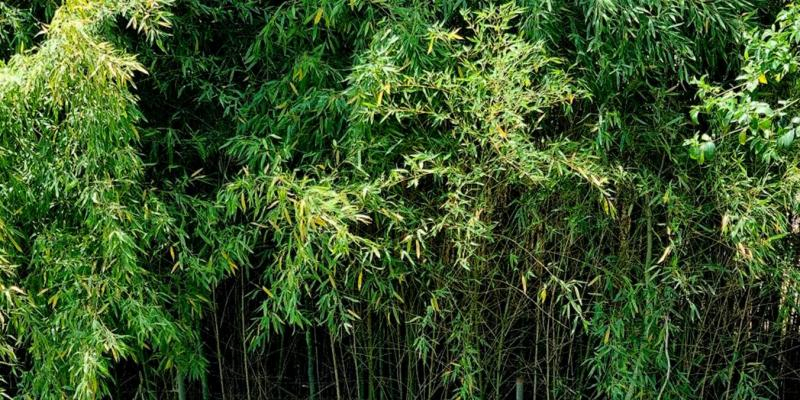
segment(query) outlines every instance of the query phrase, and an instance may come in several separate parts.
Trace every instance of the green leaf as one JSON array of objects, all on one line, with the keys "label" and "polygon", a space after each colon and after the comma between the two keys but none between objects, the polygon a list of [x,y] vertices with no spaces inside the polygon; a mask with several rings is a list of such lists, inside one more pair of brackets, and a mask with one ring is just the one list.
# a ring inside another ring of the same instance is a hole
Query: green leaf
[{"label": "green leaf", "polygon": [[713,159],[716,148],[716,144],[712,141],[708,141],[701,144],[699,149],[702,153],[703,157],[703,159],[708,160],[709,160]]},{"label": "green leaf", "polygon": [[695,107],[691,109],[690,113],[690,117],[693,124],[698,125],[699,123],[699,112],[700,112],[699,108]]},{"label": "green leaf", "polygon": [[785,132],[785,133],[778,137],[777,142],[778,146],[786,148],[791,146],[795,138],[795,129],[790,129]]}]

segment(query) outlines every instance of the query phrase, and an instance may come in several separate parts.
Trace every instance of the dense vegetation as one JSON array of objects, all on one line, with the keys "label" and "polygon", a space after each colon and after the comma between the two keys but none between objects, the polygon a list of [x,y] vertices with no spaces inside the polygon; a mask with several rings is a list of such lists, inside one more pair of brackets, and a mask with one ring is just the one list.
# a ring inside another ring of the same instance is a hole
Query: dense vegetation
[{"label": "dense vegetation", "polygon": [[171,398],[234,399],[463,399],[718,399],[793,398],[800,378],[800,154],[800,7],[773,0],[285,0],[4,0],[0,12],[0,396],[23,399]]}]

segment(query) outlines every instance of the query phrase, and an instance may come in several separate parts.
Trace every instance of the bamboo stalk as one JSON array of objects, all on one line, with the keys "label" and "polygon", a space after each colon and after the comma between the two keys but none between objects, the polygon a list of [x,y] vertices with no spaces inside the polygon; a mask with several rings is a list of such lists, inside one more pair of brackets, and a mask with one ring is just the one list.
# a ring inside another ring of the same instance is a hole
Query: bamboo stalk
[{"label": "bamboo stalk", "polygon": [[178,400],[186,400],[186,395],[184,379],[182,374],[180,371],[176,371],[175,378],[176,383],[177,393]]},{"label": "bamboo stalk", "polygon": [[339,375],[336,352],[335,349],[335,343],[333,335],[329,332],[329,337],[333,366],[335,383],[336,395],[336,400],[342,400],[341,393]]},{"label": "bamboo stalk", "polygon": [[307,375],[309,391],[309,400],[316,400],[317,391],[316,389],[315,368],[314,345],[313,336],[310,327],[305,331],[305,336],[307,351]]},{"label": "bamboo stalk", "polygon": [[222,362],[222,356],[219,335],[219,326],[217,318],[217,306],[215,294],[215,290],[211,290],[212,302],[212,316],[213,320],[214,336],[216,351],[215,355],[217,362],[219,378],[220,389],[222,400],[225,400],[226,396],[224,381],[223,369]]},{"label": "bamboo stalk", "polygon": [[[406,360],[406,381],[405,385],[406,389],[406,400],[412,400],[416,398],[414,384],[415,386],[415,377],[416,373],[415,366],[415,358],[412,352],[408,352],[405,354]],[[413,348],[413,343],[411,339],[411,336],[408,331],[409,327],[407,323],[402,326],[405,332],[404,339],[406,348],[409,349]]]},{"label": "bamboo stalk", "polygon": [[245,322],[245,289],[244,272],[243,270],[240,276],[241,282],[241,306],[240,310],[242,347],[243,355],[243,365],[245,378],[246,392],[246,399],[251,400],[251,396],[249,374],[249,364],[247,352]]},{"label": "bamboo stalk", "polygon": [[372,332],[371,316],[368,316],[367,325],[367,335],[369,343],[368,350],[367,360],[368,366],[368,400],[376,400],[376,395],[374,361],[374,351],[375,341]]},{"label": "bamboo stalk", "polygon": [[358,361],[357,354],[357,334],[355,331],[353,334],[352,355],[355,373],[356,385],[357,396],[358,400],[364,400],[364,395],[365,391],[363,379],[361,379],[361,367]]},{"label": "bamboo stalk", "polygon": [[210,400],[210,393],[208,385],[208,378],[207,371],[204,371],[202,375],[201,374],[201,379],[202,399],[205,400]]}]

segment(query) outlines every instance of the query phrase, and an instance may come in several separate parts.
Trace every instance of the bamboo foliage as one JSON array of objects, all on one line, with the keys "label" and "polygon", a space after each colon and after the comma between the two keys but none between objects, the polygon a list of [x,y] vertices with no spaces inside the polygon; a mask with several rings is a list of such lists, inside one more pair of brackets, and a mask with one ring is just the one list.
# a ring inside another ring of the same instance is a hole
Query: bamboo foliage
[{"label": "bamboo foliage", "polygon": [[0,359],[8,395],[21,398],[120,397],[439,399],[562,398],[732,399],[790,397],[797,335],[798,158],[796,152],[799,17],[795,5],[756,0],[693,1],[613,0],[580,1],[256,0],[40,0],[0,4],[0,72],[0,330]]},{"label": "bamboo foliage", "polygon": [[167,15],[158,10],[167,4],[148,2],[100,2],[68,1],[59,8],[47,29],[45,41],[34,51],[14,56],[0,71],[0,113],[2,117],[2,200],[4,284],[10,317],[5,330],[24,346],[28,368],[20,372],[19,383],[24,395],[39,398],[60,398],[67,393],[76,398],[95,398],[109,394],[110,368],[122,359],[160,363],[165,370],[176,364],[197,373],[205,366],[193,349],[198,337],[169,312],[167,287],[145,263],[147,253],[170,233],[169,221],[160,215],[160,200],[140,186],[144,166],[134,147],[138,139],[136,124],[141,117],[129,88],[136,73],[145,72],[140,63],[102,38],[110,19],[122,14],[134,21],[148,19],[149,23],[134,22],[149,38],[155,38]]}]

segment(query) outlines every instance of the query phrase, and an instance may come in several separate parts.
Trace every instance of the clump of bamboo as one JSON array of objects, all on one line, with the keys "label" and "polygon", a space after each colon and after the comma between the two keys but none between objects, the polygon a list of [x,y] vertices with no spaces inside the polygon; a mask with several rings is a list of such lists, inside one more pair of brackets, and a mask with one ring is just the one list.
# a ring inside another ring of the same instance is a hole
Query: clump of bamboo
[{"label": "clump of bamboo", "polygon": [[179,398],[429,399],[576,398],[729,399],[791,397],[797,339],[799,160],[796,149],[800,13],[792,3],[736,0],[673,3],[646,1],[494,1],[172,0],[12,0],[0,5],[0,330],[1,392],[22,398],[145,398],[168,392]]}]

